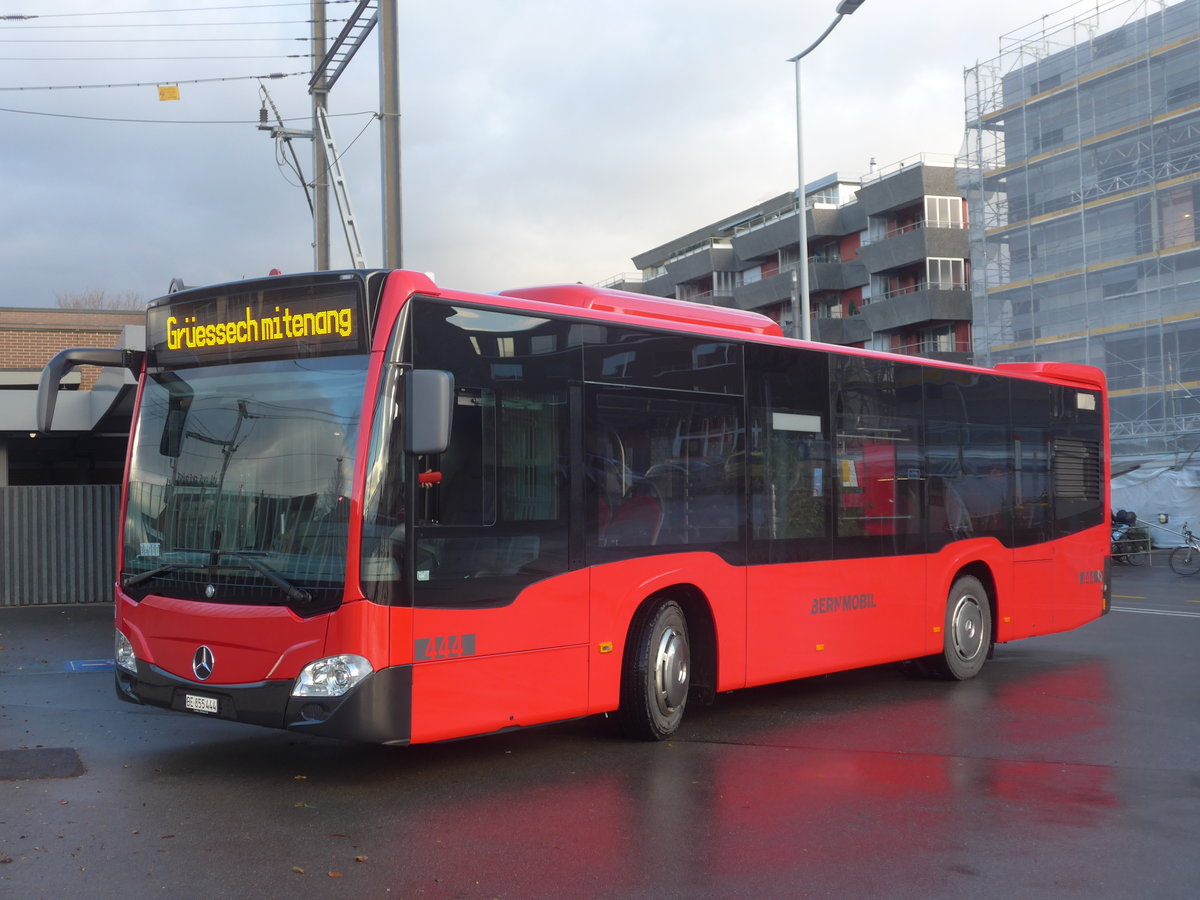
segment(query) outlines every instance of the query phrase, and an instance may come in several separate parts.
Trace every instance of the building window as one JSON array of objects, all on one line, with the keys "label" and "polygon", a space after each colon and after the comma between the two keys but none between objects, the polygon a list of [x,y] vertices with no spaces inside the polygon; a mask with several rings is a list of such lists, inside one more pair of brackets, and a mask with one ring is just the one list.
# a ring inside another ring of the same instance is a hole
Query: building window
[{"label": "building window", "polygon": [[838,242],[831,242],[815,249],[810,257],[810,261],[817,262],[840,262],[840,247]]},{"label": "building window", "polygon": [[1045,131],[1040,134],[1033,136],[1031,143],[1031,153],[1036,154],[1062,144],[1064,137],[1064,129],[1060,127]]},{"label": "building window", "polygon": [[717,296],[732,296],[737,285],[739,273],[732,271],[717,271],[713,273],[713,288],[712,293]]},{"label": "building window", "polygon": [[1174,189],[1159,196],[1159,220],[1161,248],[1165,250],[1196,242],[1195,196],[1193,187],[1189,185],[1184,187]]},{"label": "building window", "polygon": [[926,196],[925,201],[925,218],[927,227],[942,228],[956,228],[960,229],[964,227],[963,202],[960,197]]},{"label": "building window", "polygon": [[966,288],[965,269],[965,260],[948,258],[928,258],[927,263],[927,279],[929,287],[947,290],[962,290]]}]

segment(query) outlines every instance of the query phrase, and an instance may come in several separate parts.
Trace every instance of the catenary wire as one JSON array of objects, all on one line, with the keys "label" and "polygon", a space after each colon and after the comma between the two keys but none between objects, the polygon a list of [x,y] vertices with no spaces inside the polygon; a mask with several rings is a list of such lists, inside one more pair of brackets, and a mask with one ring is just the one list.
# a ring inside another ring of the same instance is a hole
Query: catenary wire
[{"label": "catenary wire", "polygon": [[[13,13],[0,15],[0,21],[51,18],[87,17],[168,13],[226,11],[304,6],[310,6],[309,0],[298,0],[298,2],[291,2],[229,5],[223,6],[205,6],[171,9],[110,10],[68,13],[28,14],[19,14]],[[326,0],[327,5],[342,4],[354,2],[358,0]]]},{"label": "catenary wire", "polygon": [[[61,113],[0,107],[0,113],[20,114],[47,117],[118,123],[178,125],[260,125],[259,119],[215,120],[187,120],[108,117]],[[348,117],[370,115],[374,120],[379,114],[368,110],[348,113],[329,114],[330,118]],[[283,121],[310,121],[311,115],[285,117]]]},{"label": "catenary wire", "polygon": [[[194,22],[176,23],[96,24],[81,25],[69,24],[25,25],[15,26],[21,31],[36,29],[70,29],[74,30],[103,28],[108,29],[156,28],[215,27],[275,25],[312,24],[317,20],[307,19],[305,20],[284,20],[249,22]],[[336,18],[327,18],[323,20],[326,24],[343,23],[348,19]],[[15,27],[0,18],[0,27]]]},{"label": "catenary wire", "polygon": [[192,79],[163,79],[152,81],[104,84],[41,86],[0,86],[0,91],[15,92],[121,88],[138,87],[153,87],[163,85],[196,84],[245,80],[278,79],[297,76],[309,76],[310,72],[293,72],[289,73],[273,73],[265,75],[226,76]]},{"label": "catenary wire", "polygon": [[20,57],[0,56],[0,62],[9,61],[38,62],[51,61],[84,62],[109,61],[128,62],[151,61],[238,60],[271,59],[304,59],[311,58],[311,53],[299,54],[249,55],[157,56],[120,56],[52,57],[48,56]]}]

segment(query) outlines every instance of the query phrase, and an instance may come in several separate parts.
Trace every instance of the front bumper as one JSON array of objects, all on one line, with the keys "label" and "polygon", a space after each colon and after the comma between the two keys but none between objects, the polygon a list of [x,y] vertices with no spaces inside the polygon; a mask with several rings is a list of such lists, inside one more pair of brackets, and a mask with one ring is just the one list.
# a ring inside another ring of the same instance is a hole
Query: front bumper
[{"label": "front bumper", "polygon": [[[332,698],[291,697],[293,680],[231,685],[208,685],[179,678],[139,659],[137,675],[117,667],[115,683],[117,696],[124,701],[201,716],[354,741],[401,745],[409,743],[411,732],[412,671],[410,666],[397,666],[376,671],[342,697]],[[216,703],[216,712],[200,712],[189,707],[189,696],[194,706]]]}]

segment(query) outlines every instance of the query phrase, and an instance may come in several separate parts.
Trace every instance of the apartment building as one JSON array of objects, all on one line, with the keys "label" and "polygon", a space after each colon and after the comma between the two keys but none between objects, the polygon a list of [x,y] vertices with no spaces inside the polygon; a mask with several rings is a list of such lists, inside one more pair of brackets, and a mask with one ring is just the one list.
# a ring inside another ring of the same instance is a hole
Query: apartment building
[{"label": "apartment building", "polygon": [[1114,470],[1138,458],[1191,455],[1200,447],[1200,202],[1200,1],[1090,0],[1057,12],[1000,39],[1000,56],[967,71],[967,143],[959,180],[970,210],[975,358],[983,364],[1043,360],[1087,363],[1104,368],[1109,378]]},{"label": "apartment building", "polygon": [[[813,339],[824,342],[945,358],[967,359],[971,344],[966,213],[951,161],[939,165],[927,157],[915,157],[855,179],[833,174],[805,186],[806,244],[804,255],[808,266]],[[649,294],[761,312],[778,321],[787,333],[797,333],[797,269],[801,256],[795,194],[787,192],[633,257],[641,273],[640,290]]]}]

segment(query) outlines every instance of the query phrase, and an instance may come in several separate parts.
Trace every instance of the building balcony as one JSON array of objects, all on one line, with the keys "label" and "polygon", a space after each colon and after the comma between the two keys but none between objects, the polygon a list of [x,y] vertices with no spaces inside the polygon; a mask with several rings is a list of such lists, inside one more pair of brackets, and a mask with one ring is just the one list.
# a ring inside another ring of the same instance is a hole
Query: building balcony
[{"label": "building balcony", "polygon": [[734,251],[729,246],[716,246],[697,251],[673,260],[668,260],[665,265],[667,276],[677,283],[697,280],[718,271],[728,271],[734,268]]},{"label": "building balcony", "polygon": [[679,280],[666,273],[644,280],[642,286],[642,292],[648,295],[660,297],[675,298],[675,287]]},{"label": "building balcony", "polygon": [[[827,291],[843,291],[868,284],[868,278],[865,268],[857,261],[844,262],[813,259],[809,264],[809,294]],[[786,266],[779,274],[751,283],[740,286],[734,290],[734,304],[740,309],[756,309],[790,300],[793,288],[792,276],[795,266]]]},{"label": "building balcony", "polygon": [[792,209],[759,218],[736,228],[732,241],[732,245],[739,258],[746,260],[762,259],[776,253],[783,247],[796,245],[798,241],[798,222]]},{"label": "building balcony", "polygon": [[812,340],[824,343],[847,345],[866,343],[871,337],[871,330],[863,315],[840,318],[816,318],[811,320]]},{"label": "building balcony", "polygon": [[792,293],[792,271],[788,270],[779,274],[734,288],[734,305],[740,309],[753,310],[790,300]]},{"label": "building balcony", "polygon": [[[793,209],[755,219],[735,228],[732,240],[733,249],[741,260],[760,259],[777,254],[783,247],[793,247],[799,243],[798,224]],[[865,215],[854,204],[836,208],[822,206],[810,207],[807,211],[807,236],[810,241],[825,238],[841,237],[863,231],[866,226]]]},{"label": "building balcony", "polygon": [[860,246],[858,253],[868,272],[874,274],[896,270],[919,263],[928,258],[966,259],[969,255],[968,231],[963,228],[948,228],[918,227],[898,232],[892,236]]},{"label": "building balcony", "polygon": [[925,196],[957,196],[959,192],[955,183],[955,170],[952,165],[931,165],[919,156],[909,161],[902,162],[899,169],[883,169],[874,179],[866,179],[858,192],[858,202],[867,216],[876,216],[921,202]]},{"label": "building balcony", "polygon": [[859,260],[843,262],[839,261],[827,261],[814,258],[809,264],[809,287],[810,293],[822,291],[843,291],[866,285],[869,281],[866,268]]},{"label": "building balcony", "polygon": [[935,339],[925,339],[891,348],[891,352],[903,355],[915,356],[947,362],[970,364],[973,358],[972,346],[970,341],[947,341]]},{"label": "building balcony", "polygon": [[898,295],[875,299],[862,308],[860,317],[865,319],[872,332],[886,332],[931,323],[971,320],[971,291],[964,286],[953,288],[921,286]]}]

